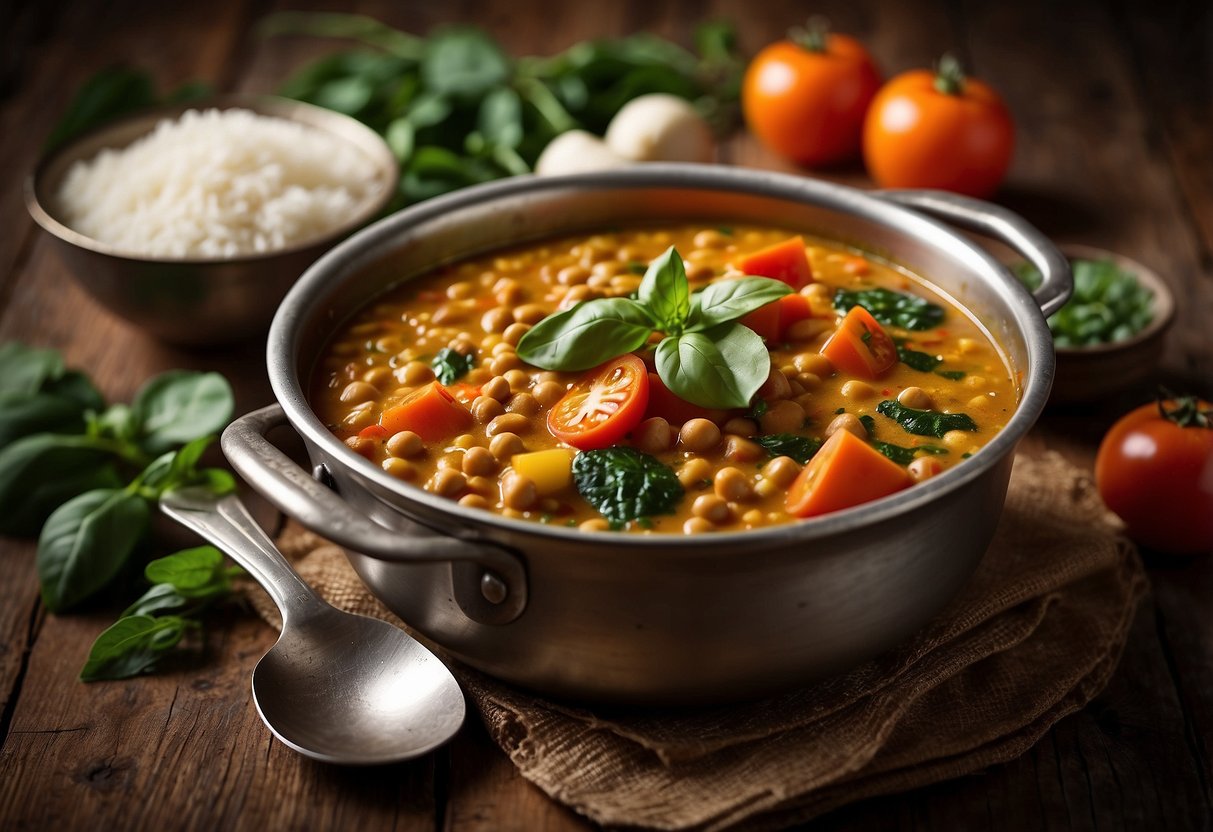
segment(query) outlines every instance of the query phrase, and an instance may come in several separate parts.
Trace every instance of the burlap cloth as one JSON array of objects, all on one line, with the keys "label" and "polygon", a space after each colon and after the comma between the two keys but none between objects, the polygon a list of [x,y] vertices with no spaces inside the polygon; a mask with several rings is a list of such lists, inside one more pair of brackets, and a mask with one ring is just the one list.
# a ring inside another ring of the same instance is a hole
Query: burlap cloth
[{"label": "burlap cloth", "polygon": [[[707,710],[650,712],[595,710],[544,700],[453,663],[453,668],[494,740],[527,778],[552,797],[600,824],[671,829],[773,828],[809,818],[860,798],[898,792],[970,773],[1022,754],[1061,718],[1084,706],[1103,688],[1119,659],[1137,602],[1148,586],[1138,558],[1098,499],[1089,477],[1054,454],[1016,460],[1004,514],[996,538],[964,595],[908,644],[843,676],[765,701]],[[297,527],[288,527],[278,542],[306,580],[336,606],[400,623],[362,585],[338,548]],[[277,627],[277,611],[259,590],[251,596],[256,610]]]}]

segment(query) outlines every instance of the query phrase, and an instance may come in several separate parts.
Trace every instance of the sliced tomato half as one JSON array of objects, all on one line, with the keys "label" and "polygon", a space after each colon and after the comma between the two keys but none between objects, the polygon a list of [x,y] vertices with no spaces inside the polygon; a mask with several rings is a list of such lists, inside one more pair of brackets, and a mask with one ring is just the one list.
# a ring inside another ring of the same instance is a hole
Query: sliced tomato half
[{"label": "sliced tomato half", "polygon": [[635,355],[629,354],[612,360],[586,373],[550,410],[547,419],[549,431],[557,438],[578,449],[590,450],[608,447],[621,441],[644,418],[649,396],[649,377],[643,361]]}]

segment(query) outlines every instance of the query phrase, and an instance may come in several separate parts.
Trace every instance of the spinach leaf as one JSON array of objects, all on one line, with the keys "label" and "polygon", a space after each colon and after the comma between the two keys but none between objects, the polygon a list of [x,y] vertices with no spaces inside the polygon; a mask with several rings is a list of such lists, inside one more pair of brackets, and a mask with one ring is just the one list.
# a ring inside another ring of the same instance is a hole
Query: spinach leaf
[{"label": "spinach leaf", "polygon": [[840,314],[844,314],[857,304],[868,310],[879,323],[909,330],[926,330],[937,326],[944,320],[944,308],[915,295],[898,292],[882,288],[874,288],[855,291],[837,290],[832,304]]},{"label": "spinach leaf", "polygon": [[734,280],[722,280],[708,285],[699,295],[699,305],[689,328],[702,329],[735,320],[792,292],[791,287],[781,281],[763,277],[747,277]]},{"label": "spinach leaf", "polygon": [[469,27],[450,27],[438,31],[429,37],[420,65],[421,76],[427,87],[437,92],[471,98],[484,95],[507,81],[511,72],[510,62],[497,44],[483,31]]},{"label": "spinach leaf", "polygon": [[675,247],[671,246],[649,264],[638,290],[638,300],[644,306],[659,328],[668,333],[679,334],[691,310],[690,291],[682,259]]},{"label": "spinach leaf", "polygon": [[140,446],[150,454],[161,453],[176,445],[189,441],[199,436],[219,433],[231,420],[234,403],[232,390],[226,379],[220,374],[175,370],[158,375],[141,388],[131,406],[135,419],[140,426]]},{"label": "spinach leaf", "polygon": [[468,373],[476,365],[476,358],[474,354],[465,354],[450,348],[442,348],[436,355],[431,364],[438,381],[444,385],[450,385]]},{"label": "spinach leaf", "polygon": [[179,616],[168,615],[156,618],[148,615],[136,615],[121,618],[101,634],[94,643],[80,677],[84,682],[130,678],[150,669],[163,654],[177,645],[191,623]]},{"label": "spinach leaf", "polygon": [[655,323],[641,304],[625,298],[610,298],[580,303],[563,312],[545,317],[523,335],[516,347],[517,354],[524,361],[542,369],[583,370],[596,366],[609,359],[638,349],[646,343]]},{"label": "spinach leaf", "polygon": [[950,380],[962,380],[966,375],[966,371],[946,370],[938,370],[935,374]]},{"label": "spinach leaf", "polygon": [[924,352],[912,350],[900,344],[897,347],[898,358],[909,367],[920,372],[932,372],[943,361],[939,357]]},{"label": "spinach leaf", "polygon": [[948,454],[948,450],[939,446],[925,445],[909,448],[881,441],[873,441],[872,443],[876,450],[898,464],[904,466],[909,465],[920,452],[931,455]]},{"label": "spinach leaf", "polygon": [[501,86],[489,93],[482,101],[478,112],[477,129],[489,144],[512,148],[518,147],[524,136],[524,130],[522,102],[517,92],[507,86]]},{"label": "spinach leaf", "polygon": [[57,508],[47,520],[38,541],[36,560],[43,602],[51,612],[58,612],[78,604],[105,586],[121,569],[149,529],[150,511],[147,502],[140,496],[121,489],[97,489],[77,496]]},{"label": "spinach leaf", "polygon": [[34,534],[60,504],[92,488],[112,488],[121,484],[113,464],[118,455],[106,442],[89,437],[40,433],[19,438],[0,449],[0,534]]},{"label": "spinach leaf", "polygon": [[787,456],[803,466],[817,453],[823,443],[821,439],[794,434],[771,434],[753,437],[753,441],[763,447],[771,457]]},{"label": "spinach leaf", "polygon": [[613,525],[618,527],[630,521],[673,512],[684,495],[683,487],[673,471],[654,457],[625,446],[580,452],[573,461],[573,476],[578,492]]},{"label": "spinach leaf", "polygon": [[884,400],[877,405],[877,412],[890,418],[899,423],[907,432],[918,435],[941,438],[951,430],[976,431],[979,426],[965,413],[946,413],[908,408],[893,400]]},{"label": "spinach leaf", "polygon": [[685,333],[677,337],[668,337],[658,344],[655,356],[658,375],[672,393],[689,402],[709,408],[739,408],[747,406],[770,373],[770,359],[760,336],[741,324],[734,322],[722,324],[710,330]]}]

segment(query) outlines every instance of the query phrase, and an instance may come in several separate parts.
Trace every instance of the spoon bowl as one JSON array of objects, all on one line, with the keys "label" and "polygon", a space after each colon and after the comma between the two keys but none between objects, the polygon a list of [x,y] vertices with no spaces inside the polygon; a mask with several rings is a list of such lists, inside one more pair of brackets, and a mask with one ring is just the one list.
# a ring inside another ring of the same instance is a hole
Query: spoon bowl
[{"label": "spoon bowl", "polygon": [[217,498],[204,488],[183,488],[161,496],[161,510],[226,552],[264,587],[283,615],[282,635],[256,666],[252,678],[252,696],[262,720],[278,739],[298,753],[325,762],[349,765],[369,765],[401,761],[423,755],[449,740],[461,727],[467,708],[459,685],[443,663],[405,631],[384,621],[340,611],[318,597],[291,567],[234,494]]}]

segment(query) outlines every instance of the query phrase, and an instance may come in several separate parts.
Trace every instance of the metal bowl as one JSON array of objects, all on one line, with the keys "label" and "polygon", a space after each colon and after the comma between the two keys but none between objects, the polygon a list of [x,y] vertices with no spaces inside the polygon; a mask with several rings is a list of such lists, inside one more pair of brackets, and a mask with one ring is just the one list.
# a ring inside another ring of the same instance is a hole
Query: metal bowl
[{"label": "metal bowl", "polygon": [[[238,419],[223,435],[224,453],[251,484],[292,517],[347,548],[351,562],[368,587],[411,627],[470,665],[512,682],[562,697],[647,704],[722,701],[777,691],[854,666],[910,637],[954,597],[975,569],[994,533],[1005,497],[1015,446],[1040,415],[1053,380],[1054,354],[1044,315],[1061,305],[1070,291],[1068,263],[1045,238],[1009,211],[984,203],[935,192],[869,193],[788,175],[697,165],[654,165],[575,177],[523,178],[478,187],[421,204],[371,226],[319,260],[290,292],[273,321],[268,346],[268,370],[279,404]],[[592,533],[522,521],[464,507],[393,478],[346,447],[316,418],[305,397],[308,379],[327,341],[344,320],[390,285],[424,274],[437,265],[501,247],[582,230],[670,220],[721,223],[748,221],[778,225],[853,244],[911,268],[970,311],[1004,348],[1009,368],[1022,385],[1019,406],[1005,428],[971,458],[921,485],[862,506],[798,523],[743,532],[697,535]],[[969,225],[1010,243],[1038,266],[1045,278],[1034,297],[996,260],[931,214]],[[263,437],[273,426],[287,422],[303,437],[314,468],[310,473],[293,464]]]},{"label": "metal bowl", "polygon": [[[232,342],[264,334],[279,302],[302,272],[334,244],[381,213],[394,193],[398,172],[395,158],[381,137],[352,118],[308,104],[274,97],[231,95],[150,110],[110,124],[74,140],[42,160],[25,183],[25,203],[33,219],[53,237],[59,253],[71,273],[96,300],[115,313],[163,341],[194,345]],[[342,224],[324,233],[266,253],[226,258],[137,257],[79,233],[64,223],[56,198],[62,180],[75,161],[92,158],[104,149],[123,148],[152,131],[161,120],[176,118],[189,109],[231,109],[237,108],[297,122],[336,136],[361,150],[375,165],[377,175],[366,199]]]}]

